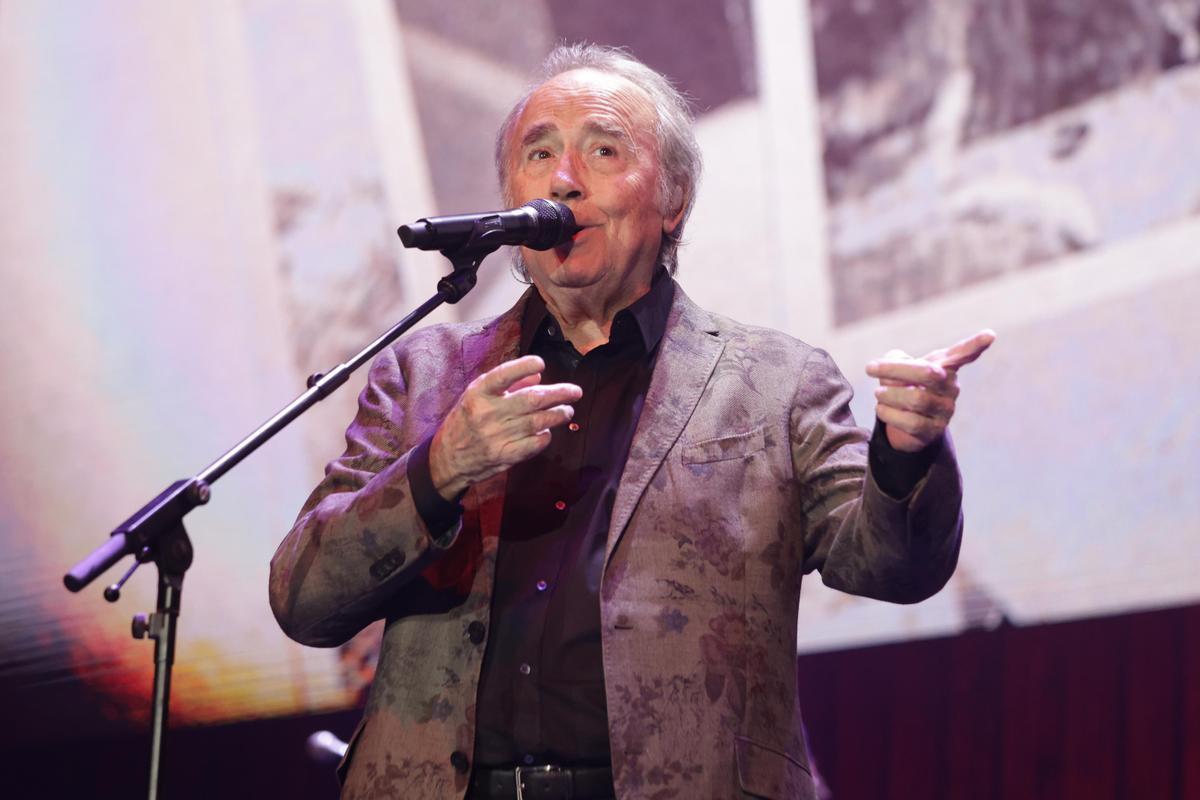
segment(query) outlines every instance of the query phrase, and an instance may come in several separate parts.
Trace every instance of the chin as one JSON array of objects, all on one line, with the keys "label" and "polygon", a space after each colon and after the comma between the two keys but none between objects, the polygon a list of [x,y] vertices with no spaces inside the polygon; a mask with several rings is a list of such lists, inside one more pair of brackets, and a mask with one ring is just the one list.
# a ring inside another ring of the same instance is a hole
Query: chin
[{"label": "chin", "polygon": [[602,266],[580,260],[573,260],[569,255],[565,260],[549,265],[549,269],[541,270],[549,282],[564,288],[581,288],[593,285],[601,281],[607,273],[606,269]]}]

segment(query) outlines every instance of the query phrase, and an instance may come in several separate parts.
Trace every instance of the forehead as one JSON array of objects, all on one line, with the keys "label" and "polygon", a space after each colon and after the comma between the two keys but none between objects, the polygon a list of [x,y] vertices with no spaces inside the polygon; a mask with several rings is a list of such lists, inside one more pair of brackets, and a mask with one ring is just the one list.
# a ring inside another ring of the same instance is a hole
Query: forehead
[{"label": "forehead", "polygon": [[591,123],[618,127],[634,138],[647,138],[652,130],[655,114],[650,98],[639,86],[620,76],[591,69],[577,69],[553,77],[532,92],[513,130],[515,141],[519,143],[526,132],[534,128],[566,129]]}]

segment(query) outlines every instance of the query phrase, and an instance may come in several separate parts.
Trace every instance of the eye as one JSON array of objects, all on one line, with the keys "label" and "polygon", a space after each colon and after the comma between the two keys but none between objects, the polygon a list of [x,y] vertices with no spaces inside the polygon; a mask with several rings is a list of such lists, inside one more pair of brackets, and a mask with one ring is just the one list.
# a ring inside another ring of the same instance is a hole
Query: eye
[{"label": "eye", "polygon": [[616,148],[608,145],[600,145],[595,150],[596,154],[603,157],[615,157],[617,154]]},{"label": "eye", "polygon": [[527,156],[527,160],[532,161],[544,160],[552,157],[549,150],[542,148],[530,150]]}]

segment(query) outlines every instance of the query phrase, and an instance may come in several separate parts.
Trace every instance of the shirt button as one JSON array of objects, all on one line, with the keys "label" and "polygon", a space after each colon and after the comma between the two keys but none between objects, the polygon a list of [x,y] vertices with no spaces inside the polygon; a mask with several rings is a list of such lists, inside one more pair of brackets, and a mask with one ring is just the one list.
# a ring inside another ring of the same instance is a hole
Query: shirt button
[{"label": "shirt button", "polygon": [[486,632],[486,627],[481,621],[473,621],[467,626],[466,633],[469,640],[474,644],[479,644],[484,640]]},{"label": "shirt button", "polygon": [[469,760],[465,753],[461,751],[454,751],[450,757],[450,763],[457,772],[464,775],[469,769]]},{"label": "shirt button", "polygon": [[578,431],[580,429],[580,425],[576,422],[572,422],[568,424],[568,430],[574,432]]},{"label": "shirt button", "polygon": [[562,511],[566,509],[567,505],[564,501],[560,500],[555,502],[554,506],[556,510]]},{"label": "shirt button", "polygon": [[538,592],[544,592],[548,587],[548,583],[544,580],[538,580],[536,583],[536,588]]},{"label": "shirt button", "polygon": [[519,667],[519,672],[523,675],[529,675],[531,672],[531,666],[527,663],[522,663]]}]

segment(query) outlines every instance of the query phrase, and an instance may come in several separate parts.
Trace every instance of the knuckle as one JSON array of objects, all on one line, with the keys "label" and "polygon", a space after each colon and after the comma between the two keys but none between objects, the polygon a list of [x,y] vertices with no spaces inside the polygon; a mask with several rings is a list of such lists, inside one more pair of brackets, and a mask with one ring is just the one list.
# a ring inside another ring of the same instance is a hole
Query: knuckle
[{"label": "knuckle", "polygon": [[462,412],[469,420],[477,420],[482,416],[483,410],[483,404],[479,397],[473,394],[469,394],[464,397],[460,405]]},{"label": "knuckle", "polygon": [[921,413],[930,415],[940,413],[944,407],[942,403],[937,397],[927,393],[921,393],[916,402],[916,410]]}]

